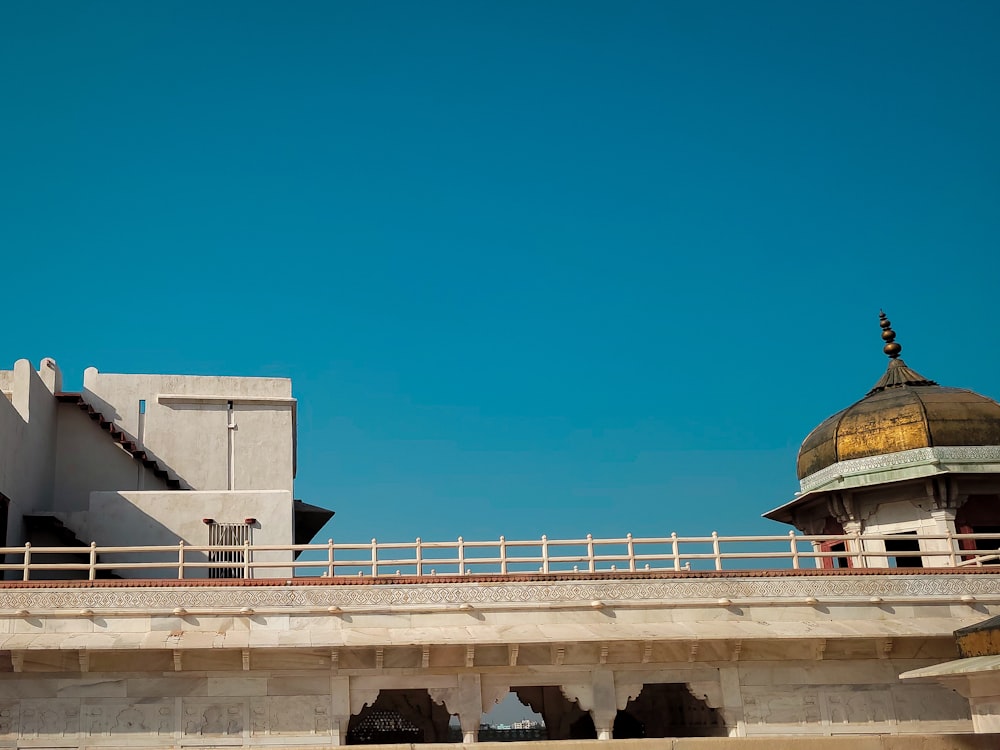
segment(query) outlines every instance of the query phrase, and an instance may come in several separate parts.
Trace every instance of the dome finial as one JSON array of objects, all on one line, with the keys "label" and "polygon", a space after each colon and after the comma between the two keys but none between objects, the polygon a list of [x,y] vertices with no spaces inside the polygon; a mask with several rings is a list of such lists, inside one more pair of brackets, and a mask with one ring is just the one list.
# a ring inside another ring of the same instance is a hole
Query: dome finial
[{"label": "dome finial", "polygon": [[886,315],[881,309],[879,314],[880,322],[880,326],[882,330],[881,337],[886,343],[882,350],[890,359],[898,359],[902,348],[900,344],[895,342],[896,333],[891,329],[891,322]]}]

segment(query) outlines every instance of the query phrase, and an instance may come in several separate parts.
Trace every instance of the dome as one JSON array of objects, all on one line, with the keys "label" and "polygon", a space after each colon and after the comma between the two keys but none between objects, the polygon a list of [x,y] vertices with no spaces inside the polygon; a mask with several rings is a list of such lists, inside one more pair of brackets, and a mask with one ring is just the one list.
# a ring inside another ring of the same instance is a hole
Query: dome
[{"label": "dome", "polygon": [[838,462],[918,448],[945,446],[969,446],[1000,445],[1000,403],[966,389],[943,387],[910,369],[899,356],[901,349],[883,312],[880,316],[886,354],[891,358],[886,372],[864,398],[825,420],[805,438],[798,455],[798,478],[802,479]]}]

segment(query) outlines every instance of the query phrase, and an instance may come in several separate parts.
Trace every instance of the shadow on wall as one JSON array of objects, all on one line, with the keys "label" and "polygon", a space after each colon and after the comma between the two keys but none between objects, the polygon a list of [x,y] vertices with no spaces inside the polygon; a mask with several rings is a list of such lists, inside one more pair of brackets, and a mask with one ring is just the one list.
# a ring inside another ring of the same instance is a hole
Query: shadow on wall
[{"label": "shadow on wall", "polygon": [[[234,523],[205,524],[197,506],[201,493],[179,492],[152,493],[151,500],[171,505],[164,512],[186,520],[181,529],[169,527],[117,492],[97,492],[92,495],[90,511],[65,515],[37,515],[25,520],[27,535],[33,546],[81,547],[81,554],[32,553],[31,563],[74,565],[74,570],[30,570],[31,580],[86,580],[89,576],[89,540],[96,541],[98,546],[161,547],[176,547],[182,538],[185,545],[202,546],[214,543],[242,545],[243,539],[250,541],[253,530],[261,525],[256,519],[241,519]],[[178,549],[103,553],[99,554],[97,578],[244,578],[243,550],[212,552],[185,550],[183,576],[180,572]],[[221,528],[230,531],[234,528],[243,536],[230,534],[212,535]],[[143,564],[139,569],[126,569],[115,564]],[[8,562],[15,564],[23,562],[23,554],[18,561],[12,553]],[[21,571],[8,571],[20,579]]]}]

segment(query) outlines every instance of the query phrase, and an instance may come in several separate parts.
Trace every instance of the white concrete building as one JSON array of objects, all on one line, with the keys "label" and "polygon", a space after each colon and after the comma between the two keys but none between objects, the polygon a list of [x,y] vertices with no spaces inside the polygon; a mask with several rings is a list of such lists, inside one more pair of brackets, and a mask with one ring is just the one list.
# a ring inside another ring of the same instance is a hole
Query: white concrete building
[{"label": "white concrete building", "polygon": [[[155,375],[103,374],[89,367],[80,393],[63,393],[61,372],[54,360],[44,359],[37,372],[25,359],[0,375],[0,491],[0,528],[7,545],[135,545],[205,545],[212,543],[270,545],[308,542],[333,513],[292,499],[296,456],[296,404],[289,379]],[[292,551],[260,552],[255,560],[291,561]],[[191,578],[230,573],[230,568],[191,568]],[[145,570],[141,576],[177,575],[170,571]],[[120,568],[115,574],[129,578],[130,569]]]}]

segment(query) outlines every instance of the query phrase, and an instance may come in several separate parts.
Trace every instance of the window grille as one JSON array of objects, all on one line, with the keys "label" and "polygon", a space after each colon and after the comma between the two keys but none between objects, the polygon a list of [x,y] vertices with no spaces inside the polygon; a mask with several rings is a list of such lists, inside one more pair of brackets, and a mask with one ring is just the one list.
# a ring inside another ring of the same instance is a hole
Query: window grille
[{"label": "window grille", "polygon": [[[252,525],[245,523],[212,523],[209,527],[209,545],[230,546],[243,546],[252,543]],[[243,549],[234,550],[214,550],[209,552],[209,563],[228,563],[233,567],[209,567],[209,578],[244,578],[244,566],[246,562]]]}]

